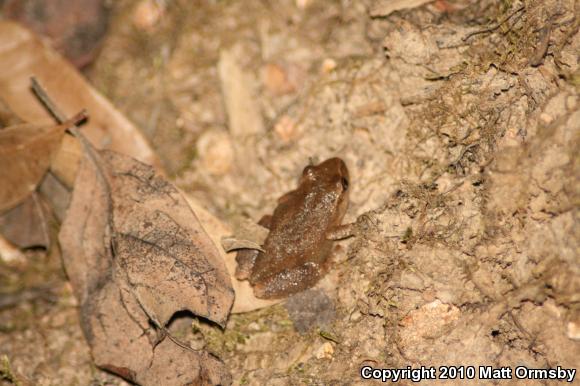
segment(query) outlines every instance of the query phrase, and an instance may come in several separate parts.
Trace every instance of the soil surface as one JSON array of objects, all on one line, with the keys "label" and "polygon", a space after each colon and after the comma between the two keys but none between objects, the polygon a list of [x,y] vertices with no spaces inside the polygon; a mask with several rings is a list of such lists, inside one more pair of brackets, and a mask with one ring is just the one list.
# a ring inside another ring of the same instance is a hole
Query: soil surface
[{"label": "soil surface", "polygon": [[[335,243],[332,272],[311,292],[293,297],[288,302],[249,313],[231,315],[225,330],[190,317],[176,318],[170,329],[184,341],[208,349],[227,364],[236,385],[345,385],[370,383],[360,378],[360,367],[397,368],[428,366],[560,367],[580,369],[580,182],[579,36],[578,4],[572,0],[478,2],[437,0],[412,9],[388,10],[399,1],[246,0],[242,1],[127,0],[111,2],[109,28],[99,55],[85,73],[89,80],[144,132],[163,161],[173,183],[202,202],[226,224],[244,216],[255,221],[274,209],[278,197],[296,186],[303,167],[338,155],[347,163],[351,178],[350,206],[344,221],[355,223],[355,237]],[[94,367],[79,325],[76,305],[56,248],[49,253],[28,251],[32,264],[19,270],[0,265],[1,291],[14,293],[14,305],[0,307],[0,385],[27,379],[36,385],[126,385],[123,381]],[[545,385],[545,381],[512,379],[500,384]],[[473,384],[492,385],[498,381],[476,380]],[[468,383],[457,379],[447,384]]]}]

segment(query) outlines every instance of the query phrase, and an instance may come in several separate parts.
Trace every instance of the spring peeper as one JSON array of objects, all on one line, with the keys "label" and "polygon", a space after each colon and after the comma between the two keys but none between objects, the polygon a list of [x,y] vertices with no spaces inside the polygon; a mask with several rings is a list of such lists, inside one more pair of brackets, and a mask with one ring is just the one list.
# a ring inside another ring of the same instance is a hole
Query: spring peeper
[{"label": "spring peeper", "polygon": [[270,231],[262,247],[263,251],[251,250],[241,250],[236,257],[237,264],[236,277],[240,280],[248,279],[257,298],[270,299],[282,298],[313,286],[328,270],[332,241],[350,236],[350,226],[341,226],[342,219],[347,209],[349,194],[349,174],[344,161],[339,158],[331,158],[317,165],[307,166],[303,171],[298,187],[279,198],[278,205],[271,216],[264,216],[259,223]]}]

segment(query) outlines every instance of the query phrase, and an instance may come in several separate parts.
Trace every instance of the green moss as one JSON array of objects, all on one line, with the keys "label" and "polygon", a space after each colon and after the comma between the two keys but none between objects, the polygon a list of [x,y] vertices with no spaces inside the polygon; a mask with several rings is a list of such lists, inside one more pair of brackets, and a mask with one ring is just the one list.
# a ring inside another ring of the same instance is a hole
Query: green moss
[{"label": "green moss", "polygon": [[323,330],[319,330],[319,335],[323,338],[330,341],[335,343],[338,344],[340,343],[340,339],[334,334],[331,332]]},{"label": "green moss", "polygon": [[412,237],[413,235],[413,231],[411,227],[407,227],[405,231],[401,240],[401,242],[405,243],[409,241]]},{"label": "green moss", "polygon": [[2,355],[0,358],[0,379],[8,381],[15,385],[21,385],[21,383],[14,374],[12,369],[11,366],[10,361],[7,355]]}]

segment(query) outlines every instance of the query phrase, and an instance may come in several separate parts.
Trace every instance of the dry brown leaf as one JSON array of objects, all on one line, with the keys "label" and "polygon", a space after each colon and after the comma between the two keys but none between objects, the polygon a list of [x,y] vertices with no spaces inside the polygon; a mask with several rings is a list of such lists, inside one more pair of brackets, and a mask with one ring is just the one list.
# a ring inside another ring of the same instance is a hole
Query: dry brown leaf
[{"label": "dry brown leaf", "polygon": [[128,157],[109,151],[97,151],[88,145],[78,173],[70,206],[59,236],[66,270],[81,305],[81,318],[84,332],[90,344],[96,364],[142,385],[172,384],[229,382],[227,372],[222,363],[203,352],[193,352],[164,337],[165,325],[176,311],[187,310],[223,325],[230,311],[234,295],[226,268],[217,249],[205,232],[184,198],[174,187],[155,174],[153,168]]},{"label": "dry brown leaf", "polygon": [[57,51],[61,53],[77,67],[82,68],[91,63],[98,53],[101,42],[107,31],[109,8],[102,0],[65,1],[59,0],[52,1],[34,0],[7,0],[2,2],[0,8],[4,18],[20,22],[43,37],[48,38]]},{"label": "dry brown leaf", "polygon": [[70,187],[62,183],[62,181],[55,177],[55,175],[49,171],[46,175],[39,187],[38,192],[48,203],[51,211],[59,225],[64,220],[68,206],[69,206],[71,195]]},{"label": "dry brown leaf", "polygon": [[100,367],[121,376],[126,379],[141,385],[227,385],[231,383],[230,376],[222,362],[203,351],[196,352],[183,348],[169,339],[165,339],[149,324],[149,320],[126,285],[109,281],[83,303],[82,326],[90,346],[95,363]]},{"label": "dry brown leaf", "polygon": [[80,147],[80,144],[76,138],[72,135],[66,134],[63,138],[60,146],[54,155],[50,168],[52,173],[64,184],[72,189],[82,156],[82,151]]},{"label": "dry brown leaf", "polygon": [[39,247],[48,248],[50,244],[50,236],[48,230],[48,218],[50,211],[47,205],[37,193],[33,192],[25,201],[13,208],[0,215],[0,234],[12,243],[21,248]]},{"label": "dry brown leaf", "polygon": [[45,87],[66,116],[71,116],[84,108],[91,112],[91,119],[83,128],[83,132],[96,148],[107,148],[130,156],[153,166],[160,167],[160,161],[141,132],[106,99],[99,93],[78,73],[74,67],[32,33],[16,23],[8,21],[0,21],[0,95],[6,104],[18,117],[27,122],[46,122],[52,118],[30,90],[30,77],[35,76]]},{"label": "dry brown leaf", "polygon": [[24,123],[20,118],[16,116],[6,103],[0,98],[0,129],[11,126]]},{"label": "dry brown leaf", "polygon": [[13,126],[0,130],[0,179],[0,212],[10,209],[22,202],[33,192],[48,169],[53,155],[59,146],[65,131],[71,124],[66,123],[62,125],[51,125],[42,127],[30,124],[22,124]]}]

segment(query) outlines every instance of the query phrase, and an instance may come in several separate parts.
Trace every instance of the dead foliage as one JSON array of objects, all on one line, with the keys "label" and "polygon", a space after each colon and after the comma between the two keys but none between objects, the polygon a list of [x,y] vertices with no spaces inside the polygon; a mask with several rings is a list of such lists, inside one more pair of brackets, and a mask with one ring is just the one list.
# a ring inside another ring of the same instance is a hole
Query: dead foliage
[{"label": "dead foliage", "polygon": [[186,310],[223,325],[229,313],[234,296],[227,271],[215,246],[205,233],[188,204],[178,191],[156,174],[151,167],[110,151],[97,151],[87,143],[67,216],[61,228],[59,237],[66,269],[81,306],[81,323],[97,364],[134,382],[151,385],[169,382],[178,382],[189,383],[227,383],[227,372],[220,362],[206,353],[196,352],[168,336],[165,327],[175,312]]},{"label": "dead foliage", "polygon": [[0,170],[0,178],[3,182],[0,188],[0,212],[12,208],[26,199],[35,189],[49,168],[53,157],[58,148],[66,130],[73,123],[67,122],[60,125],[39,126],[32,124],[24,124],[13,126],[0,130],[0,162],[3,166]]}]

